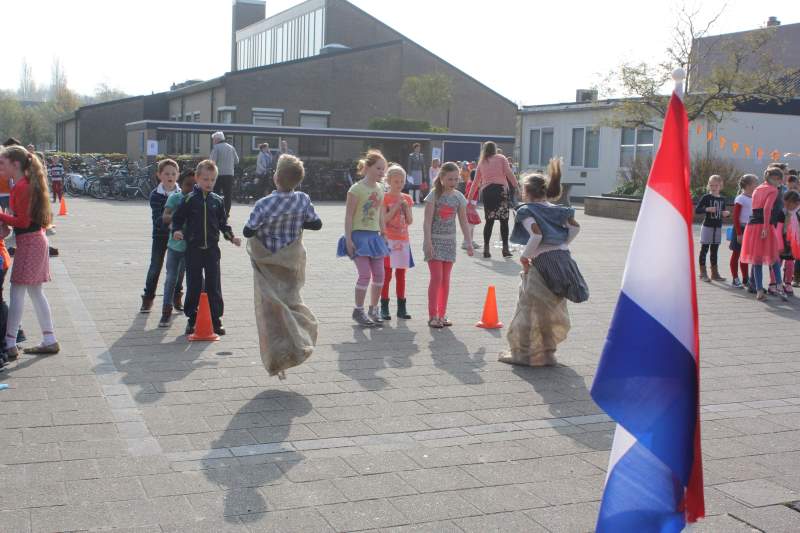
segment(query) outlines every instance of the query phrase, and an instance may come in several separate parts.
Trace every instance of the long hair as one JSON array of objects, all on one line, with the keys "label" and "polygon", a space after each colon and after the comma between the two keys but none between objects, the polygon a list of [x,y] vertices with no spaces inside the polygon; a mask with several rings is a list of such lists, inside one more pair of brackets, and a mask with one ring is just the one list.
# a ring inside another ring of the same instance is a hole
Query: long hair
[{"label": "long hair", "polygon": [[548,165],[547,172],[547,176],[540,173],[534,173],[523,176],[524,186],[528,199],[556,199],[560,197],[562,193],[561,180],[562,175],[561,166],[561,160],[558,158],[552,158]]},{"label": "long hair", "polygon": [[360,176],[365,176],[367,168],[373,166],[380,160],[386,161],[385,157],[383,156],[382,152],[376,149],[369,149],[366,153],[358,162],[357,171]]},{"label": "long hair", "polygon": [[442,178],[446,174],[450,172],[454,172],[459,173],[459,168],[457,164],[453,162],[446,162],[441,166],[438,174],[434,182],[434,187],[435,197],[438,198],[444,193],[444,186]]},{"label": "long hair", "polygon": [[740,179],[738,183],[738,187],[740,195],[750,184],[758,183],[758,178],[753,174],[744,174]]},{"label": "long hair", "polygon": [[491,141],[486,141],[482,148],[481,153],[478,164],[484,161],[497,154],[497,147],[495,142]]},{"label": "long hair", "polygon": [[51,225],[52,217],[49,200],[49,192],[44,168],[41,161],[37,156],[20,146],[10,146],[3,149],[0,156],[12,162],[17,162],[29,182],[30,194],[30,202],[29,215],[32,222],[46,228]]}]

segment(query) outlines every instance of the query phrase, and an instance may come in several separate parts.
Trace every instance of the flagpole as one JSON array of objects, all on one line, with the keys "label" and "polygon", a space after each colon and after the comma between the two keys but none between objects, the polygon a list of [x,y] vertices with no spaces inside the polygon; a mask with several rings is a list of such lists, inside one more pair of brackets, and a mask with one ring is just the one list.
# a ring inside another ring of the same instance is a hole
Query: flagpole
[{"label": "flagpole", "polygon": [[686,73],[684,69],[679,67],[675,69],[672,73],[672,78],[675,84],[674,88],[674,92],[683,102],[684,98],[684,86],[683,82],[686,78]]}]

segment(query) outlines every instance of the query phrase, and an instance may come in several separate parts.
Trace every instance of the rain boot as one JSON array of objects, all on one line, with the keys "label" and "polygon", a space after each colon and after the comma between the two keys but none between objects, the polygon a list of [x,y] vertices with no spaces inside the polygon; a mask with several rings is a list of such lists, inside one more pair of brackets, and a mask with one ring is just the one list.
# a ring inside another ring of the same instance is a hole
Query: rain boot
[{"label": "rain boot", "polygon": [[173,305],[165,305],[162,310],[162,315],[160,321],[158,325],[159,328],[166,328],[170,327],[172,318],[173,309]]},{"label": "rain boot", "polygon": [[407,313],[406,300],[405,298],[401,299],[398,299],[397,304],[397,317],[401,319],[411,319],[411,316]]},{"label": "rain boot", "polygon": [[700,265],[699,270],[699,279],[706,282],[710,282],[711,281],[708,276],[707,269],[705,265]]},{"label": "rain boot", "polygon": [[387,321],[392,319],[390,314],[389,307],[390,300],[381,298],[380,303],[381,308],[380,310],[381,314],[381,318]]},{"label": "rain boot", "polygon": [[717,265],[712,265],[711,268],[711,280],[718,281],[725,281],[725,278],[720,275]]}]

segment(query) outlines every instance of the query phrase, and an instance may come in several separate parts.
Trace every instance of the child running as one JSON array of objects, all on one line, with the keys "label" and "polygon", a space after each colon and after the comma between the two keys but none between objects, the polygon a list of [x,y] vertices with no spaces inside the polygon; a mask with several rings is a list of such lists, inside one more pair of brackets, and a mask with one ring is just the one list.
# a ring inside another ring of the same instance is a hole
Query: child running
[{"label": "child running", "polygon": [[384,194],[383,205],[387,244],[391,253],[384,258],[384,283],[381,296],[381,318],[387,321],[391,319],[389,294],[393,270],[395,271],[397,306],[397,317],[401,319],[410,319],[407,309],[405,290],[407,269],[414,266],[409,239],[408,227],[413,221],[412,209],[413,203],[411,196],[402,192],[406,178],[406,174],[403,168],[398,165],[392,165],[387,169],[386,180],[390,190]]},{"label": "child running", "polygon": [[[378,306],[384,282],[384,257],[389,255],[390,251],[383,237],[385,230],[383,203],[384,190],[381,182],[388,164],[379,150],[369,150],[358,164],[358,174],[363,177],[349,189],[347,196],[344,235],[338,240],[337,257],[349,257],[354,261],[358,275],[355,288],[355,307],[351,317],[360,325],[366,327],[381,325],[383,321]],[[371,279],[369,311],[364,312],[364,304]]]},{"label": "child running", "polygon": [[459,169],[457,163],[447,162],[441,168],[437,179],[431,191],[425,199],[424,226],[424,258],[428,263],[430,274],[428,293],[429,326],[437,329],[452,326],[452,322],[447,319],[447,308],[451,270],[456,259],[456,219],[458,219],[464,238],[468,243],[467,252],[469,256],[473,256],[473,246],[468,239],[469,231],[466,215],[467,201],[463,194],[456,189],[459,177]]},{"label": "child running", "polygon": [[[185,263],[186,241],[182,240],[177,240],[170,234],[167,246],[166,269],[166,275],[161,319],[158,326],[165,329],[171,325],[173,309],[177,311],[183,311],[183,295],[181,291],[175,289],[181,287],[185,272]],[[169,227],[172,221],[172,215],[192,190],[195,182],[195,170],[184,170],[177,180],[179,190],[168,197],[164,209],[162,218],[165,225]]]},{"label": "child running", "polygon": [[744,231],[740,261],[752,265],[751,277],[755,279],[758,300],[762,301],[767,298],[767,293],[763,287],[763,265],[769,265],[775,272],[776,279],[780,279],[780,268],[779,255],[782,244],[774,227],[771,223],[773,211],[778,193],[778,188],[783,178],[783,171],[779,168],[769,167],[765,172],[765,181],[754,190],[752,202],[752,212],[751,217]]},{"label": "child running", "polygon": [[213,329],[217,335],[225,335],[222,319],[224,308],[221,286],[220,262],[221,254],[218,245],[220,234],[237,246],[241,246],[241,240],[233,235],[228,219],[222,197],[213,192],[218,173],[216,164],[210,160],[202,160],[195,169],[195,186],[172,216],[172,233],[176,240],[185,240],[187,244],[185,255],[187,284],[187,293],[183,311],[188,318],[185,334],[190,336],[194,331],[200,295],[204,289],[208,296]]},{"label": "child running", "polygon": [[[740,261],[741,246],[743,234],[752,212],[752,196],[758,182],[757,176],[750,174],[745,174],[739,181],[739,193],[734,200],[733,219],[734,238],[730,242],[729,247],[732,252],[729,265],[732,275],[731,285],[735,288],[752,287],[752,292],[755,293],[755,286],[750,283],[747,263]],[[741,282],[738,274],[741,269]]]},{"label": "child running", "polygon": [[[699,263],[700,269],[699,278],[704,281],[725,281],[718,271],[718,253],[722,231],[722,218],[731,215],[725,208],[725,200],[720,194],[723,183],[721,176],[713,175],[709,177],[707,186],[708,192],[699,201],[694,212],[698,214],[705,214],[701,229],[701,248],[699,256]],[[706,267],[706,258],[710,248],[711,276],[709,279]]]},{"label": "child running", "polygon": [[306,251],[302,243],[303,229],[318,230],[323,226],[308,195],[294,190],[304,178],[304,164],[294,155],[282,154],[278,160],[273,180],[276,190],[256,203],[242,234],[248,239],[247,249],[254,272],[255,297],[254,302],[262,362],[270,375],[278,375],[282,380],[286,369],[299,365],[311,355],[317,339],[318,323],[312,312],[303,302],[300,291],[305,281]]}]

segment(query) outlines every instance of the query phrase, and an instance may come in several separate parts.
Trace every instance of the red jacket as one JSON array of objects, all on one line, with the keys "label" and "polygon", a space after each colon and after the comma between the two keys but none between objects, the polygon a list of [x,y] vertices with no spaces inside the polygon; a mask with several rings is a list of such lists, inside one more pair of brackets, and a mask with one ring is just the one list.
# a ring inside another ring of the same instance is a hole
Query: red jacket
[{"label": "red jacket", "polygon": [[30,193],[30,185],[27,177],[24,177],[16,183],[10,194],[10,209],[13,214],[5,213],[0,213],[0,221],[4,222],[13,228],[24,229],[31,227],[32,223],[30,215],[30,206],[31,202]]}]

